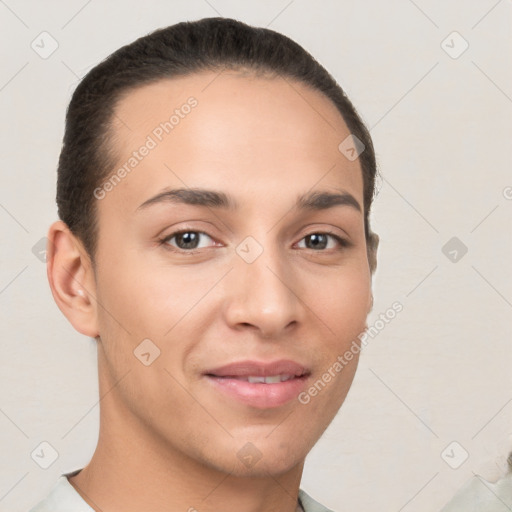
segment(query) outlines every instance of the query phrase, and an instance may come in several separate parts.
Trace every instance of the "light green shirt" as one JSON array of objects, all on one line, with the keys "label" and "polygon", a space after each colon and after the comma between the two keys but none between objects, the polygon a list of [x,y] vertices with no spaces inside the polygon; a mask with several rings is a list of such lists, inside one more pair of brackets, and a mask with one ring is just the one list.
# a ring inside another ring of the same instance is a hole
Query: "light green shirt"
[{"label": "light green shirt", "polygon": [[[82,469],[61,475],[47,497],[32,508],[29,512],[95,512],[83,499],[68,480],[67,476],[74,476]],[[334,512],[326,508],[315,501],[308,495],[303,490],[299,490],[299,502],[297,506],[296,512]]]},{"label": "light green shirt", "polygon": [[510,473],[495,483],[490,483],[478,476],[473,477],[468,483],[464,485],[454,497],[440,512],[512,512],[512,473]]}]

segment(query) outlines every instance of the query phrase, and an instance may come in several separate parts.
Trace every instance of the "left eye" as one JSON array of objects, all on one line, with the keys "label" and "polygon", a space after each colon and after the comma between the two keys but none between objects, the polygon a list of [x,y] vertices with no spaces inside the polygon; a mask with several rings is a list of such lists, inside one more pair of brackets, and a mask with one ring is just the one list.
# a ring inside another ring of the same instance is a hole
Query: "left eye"
[{"label": "left eye", "polygon": [[[195,231],[181,231],[183,232],[178,232],[171,235],[162,240],[162,243],[166,243],[172,246],[182,250],[203,248],[205,246],[200,246],[200,240],[205,237],[212,240],[210,236],[203,232]],[[172,239],[176,239],[175,244],[171,243]]]},{"label": "left eye", "polygon": [[[335,248],[337,244],[341,246],[345,246],[346,242],[338,236],[326,233],[313,233],[304,237],[299,243],[300,245],[303,241],[309,241],[309,244],[306,242],[306,248],[316,250],[330,249]],[[329,239],[336,241],[329,246]]]}]

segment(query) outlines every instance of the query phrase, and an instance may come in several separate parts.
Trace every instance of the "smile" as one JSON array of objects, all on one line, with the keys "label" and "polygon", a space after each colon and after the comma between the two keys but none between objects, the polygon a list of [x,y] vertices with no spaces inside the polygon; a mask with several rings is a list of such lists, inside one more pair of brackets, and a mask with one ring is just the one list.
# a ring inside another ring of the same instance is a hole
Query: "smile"
[{"label": "smile", "polygon": [[287,360],[275,361],[277,362],[263,363],[251,361],[244,361],[232,363],[216,369],[210,370],[204,374],[214,390],[229,400],[234,400],[258,409],[268,409],[280,407],[297,398],[299,394],[305,387],[310,373],[303,365]]}]

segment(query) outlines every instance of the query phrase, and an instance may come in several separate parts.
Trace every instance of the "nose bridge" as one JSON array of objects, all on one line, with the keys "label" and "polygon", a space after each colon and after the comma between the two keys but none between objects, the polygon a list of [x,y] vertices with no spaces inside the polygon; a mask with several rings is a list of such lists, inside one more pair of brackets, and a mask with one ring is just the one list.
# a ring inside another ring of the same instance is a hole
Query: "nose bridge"
[{"label": "nose bridge", "polygon": [[227,311],[228,322],[233,326],[237,324],[250,324],[259,329],[263,336],[275,336],[292,322],[298,320],[300,304],[293,290],[293,278],[291,267],[286,266],[285,255],[271,243],[271,236],[267,235],[263,244],[252,237],[247,237],[237,246],[233,270],[230,276]]}]

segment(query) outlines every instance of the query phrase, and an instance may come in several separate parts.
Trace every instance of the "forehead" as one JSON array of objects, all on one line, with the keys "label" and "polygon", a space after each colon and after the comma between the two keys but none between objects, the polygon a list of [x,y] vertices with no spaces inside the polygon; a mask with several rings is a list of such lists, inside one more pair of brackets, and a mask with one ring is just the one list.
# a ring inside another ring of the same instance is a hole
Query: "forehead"
[{"label": "forehead", "polygon": [[125,203],[140,203],[150,195],[167,186],[203,187],[244,192],[248,199],[259,194],[267,197],[274,184],[284,194],[283,184],[293,193],[308,190],[321,180],[324,188],[341,186],[362,197],[362,177],[359,161],[349,161],[337,148],[350,133],[342,117],[332,102],[320,92],[287,78],[264,78],[232,71],[197,73],[186,77],[163,79],[128,92],[117,104],[111,133],[117,163],[112,172],[124,166],[126,175],[109,196],[109,201],[116,199]]}]

